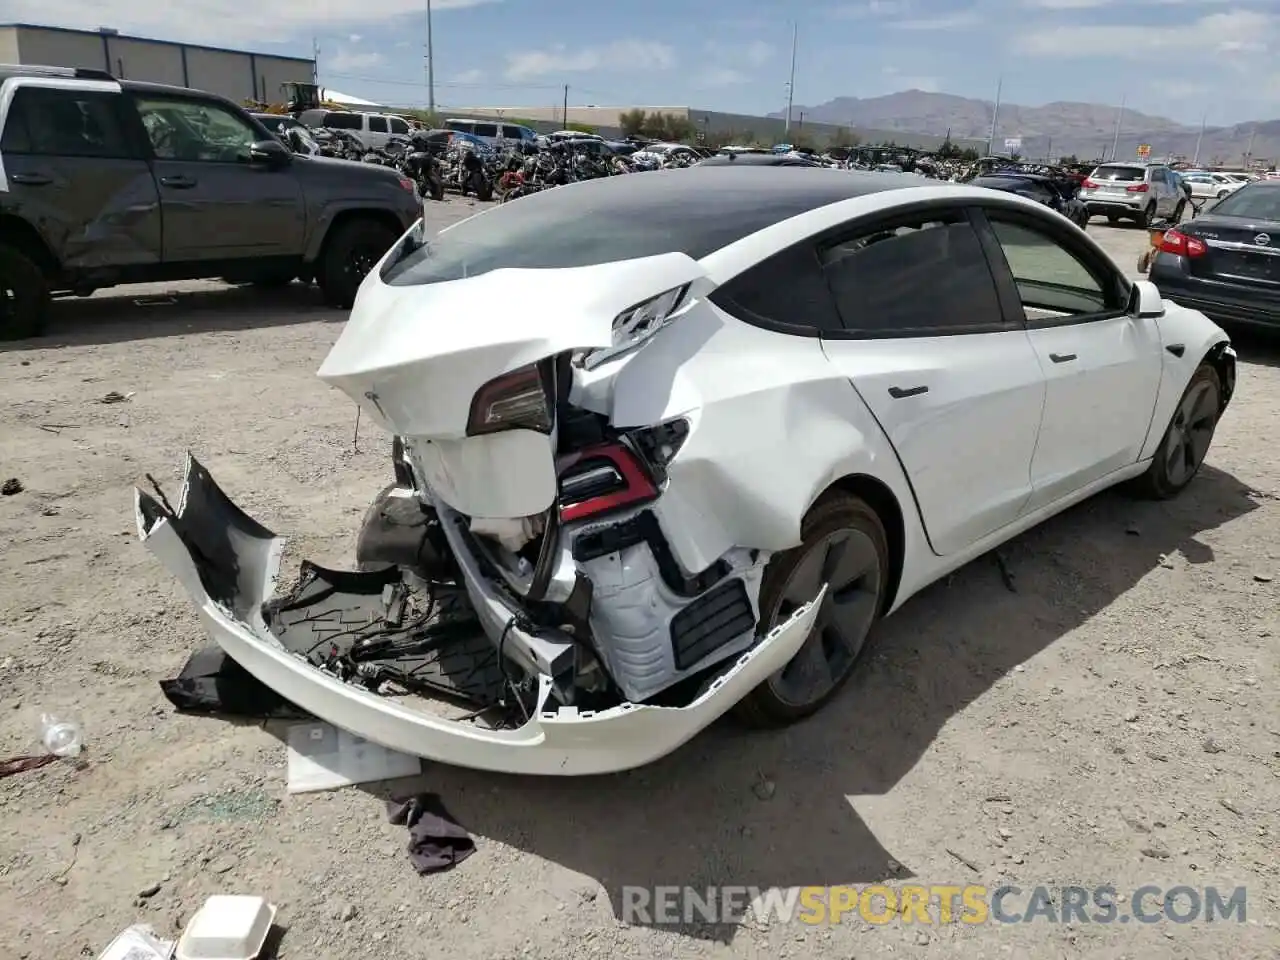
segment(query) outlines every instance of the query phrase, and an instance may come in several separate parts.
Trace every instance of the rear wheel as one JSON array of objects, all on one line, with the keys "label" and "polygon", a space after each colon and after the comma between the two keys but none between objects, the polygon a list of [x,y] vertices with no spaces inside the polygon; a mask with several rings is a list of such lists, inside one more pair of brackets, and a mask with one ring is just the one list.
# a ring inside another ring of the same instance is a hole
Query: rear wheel
[{"label": "rear wheel", "polygon": [[1145,229],[1149,228],[1156,218],[1156,204],[1150,203],[1135,220],[1139,226]]},{"label": "rear wheel", "polygon": [[337,228],[326,245],[316,277],[329,305],[342,309],[351,308],[357,290],[367,274],[397,239],[397,234],[381,222],[370,219],[350,220]]},{"label": "rear wheel", "polygon": [[1180,200],[1175,209],[1172,220],[1175,225],[1181,222],[1186,206],[1186,200]]},{"label": "rear wheel", "polygon": [[1115,214],[1107,214],[1106,217],[1107,221],[1110,226],[1114,226],[1118,224],[1119,220],[1119,216]]},{"label": "rear wheel", "polygon": [[11,246],[0,245],[0,340],[14,340],[38,336],[43,333],[47,322],[49,305],[51,300],[49,284],[41,268],[23,252]]},{"label": "rear wheel", "polygon": [[1209,363],[1202,363],[1193,375],[1177,407],[1148,469],[1135,483],[1137,493],[1153,499],[1167,499],[1180,493],[1197,474],[1208,452],[1221,410],[1222,386],[1217,372]]},{"label": "rear wheel", "polygon": [[760,595],[762,633],[786,621],[798,607],[814,599],[825,582],[828,586],[813,629],[802,647],[786,666],[747,695],[734,709],[741,720],[755,727],[786,726],[814,713],[830,700],[850,677],[883,606],[889,575],[889,558],[886,533],[877,514],[862,500],[845,494],[830,494],[819,500],[804,520],[801,545],[772,557],[765,573]]}]

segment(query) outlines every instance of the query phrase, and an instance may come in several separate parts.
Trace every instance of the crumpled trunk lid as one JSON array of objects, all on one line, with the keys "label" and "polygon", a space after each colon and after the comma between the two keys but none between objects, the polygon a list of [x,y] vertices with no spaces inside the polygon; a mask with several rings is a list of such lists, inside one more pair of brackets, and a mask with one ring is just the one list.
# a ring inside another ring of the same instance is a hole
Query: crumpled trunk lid
[{"label": "crumpled trunk lid", "polygon": [[368,415],[393,434],[405,438],[407,451],[433,490],[453,508],[472,517],[503,518],[532,516],[549,508],[556,499],[555,435],[519,429],[478,436],[466,435],[475,392],[496,377],[566,352],[612,346],[614,318],[628,309],[666,291],[705,277],[703,267],[683,253],[671,254],[569,269],[500,269],[466,279],[418,285],[389,285],[374,277],[363,286],[349,322],[317,373],[320,378],[350,396]]}]

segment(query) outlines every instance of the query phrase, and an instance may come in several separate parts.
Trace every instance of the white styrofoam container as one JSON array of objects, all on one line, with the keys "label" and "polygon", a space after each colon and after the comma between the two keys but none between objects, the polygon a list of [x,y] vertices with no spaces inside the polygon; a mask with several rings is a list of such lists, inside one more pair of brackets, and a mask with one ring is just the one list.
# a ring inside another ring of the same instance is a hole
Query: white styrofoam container
[{"label": "white styrofoam container", "polygon": [[216,895],[209,897],[188,923],[177,946],[175,960],[253,960],[262,950],[276,914],[276,908],[261,897],[248,895]]}]

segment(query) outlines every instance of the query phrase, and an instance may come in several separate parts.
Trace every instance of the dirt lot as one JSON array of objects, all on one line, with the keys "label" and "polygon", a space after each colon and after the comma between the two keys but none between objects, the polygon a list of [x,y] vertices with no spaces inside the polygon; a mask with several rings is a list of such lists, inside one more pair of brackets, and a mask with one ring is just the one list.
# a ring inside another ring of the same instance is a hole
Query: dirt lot
[{"label": "dirt lot", "polygon": [[[53,960],[95,955],[120,928],[141,920],[172,936],[209,893],[259,892],[280,906],[281,957],[812,957],[1275,957],[1280,951],[1280,721],[1277,595],[1280,573],[1280,345],[1243,341],[1239,389],[1201,476],[1180,500],[1156,505],[1105,494],[1009,544],[1000,554],[1016,589],[1007,588],[995,558],[983,558],[914,599],[883,628],[865,670],[821,716],[788,731],[754,735],[725,722],[667,760],[629,775],[573,782],[521,780],[426,765],[423,780],[477,836],[480,851],[455,871],[419,879],[405,857],[403,830],[385,822],[382,788],[290,797],[284,792],[284,746],[268,728],[176,715],[157,688],[204,639],[190,604],[135,539],[130,487],[150,472],[175,493],[185,451],[194,450],[246,509],[293,539],[294,553],[332,564],[349,563],[356,526],[372,493],[389,479],[387,439],[367,427],[353,444],[354,407],[312,377],[345,318],[301,288],[267,296],[214,284],[184,284],[172,299],[162,287],[60,303],[52,336],[0,352],[0,478],[18,477],[25,490],[0,499],[0,749],[5,757],[34,752],[38,714],[70,710],[86,726],[87,760],[15,775],[0,785],[0,955]],[[910,880],[928,884],[1114,885],[1122,896],[1142,885],[1248,888],[1247,923],[866,925],[663,929],[620,921],[623,885],[824,885]],[[1094,233],[1131,269],[1144,236],[1094,224]],[[472,207],[455,201],[435,213],[456,219]]]}]

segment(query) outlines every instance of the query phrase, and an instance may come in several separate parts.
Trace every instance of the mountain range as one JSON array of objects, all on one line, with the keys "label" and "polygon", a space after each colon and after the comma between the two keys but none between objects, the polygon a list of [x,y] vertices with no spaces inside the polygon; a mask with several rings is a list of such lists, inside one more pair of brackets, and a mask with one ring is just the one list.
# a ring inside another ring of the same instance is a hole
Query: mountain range
[{"label": "mountain range", "polygon": [[[1149,144],[1152,159],[1181,155],[1189,159],[1195,154],[1198,138],[1200,162],[1240,166],[1247,152],[1256,160],[1269,159],[1273,166],[1280,155],[1280,120],[1248,122],[1227,127],[1207,126],[1201,139],[1199,126],[1134,111],[1106,104],[1060,101],[1037,106],[1000,103],[993,146],[994,152],[1005,152],[1005,139],[1021,139],[1020,154],[1035,159],[1073,155],[1083,159],[1110,156],[1119,116],[1120,134],[1115,155],[1121,159],[1136,158],[1138,145]],[[818,105],[793,105],[793,122],[810,122],[942,137],[949,132],[953,140],[987,141],[991,133],[994,102],[914,89],[872,98],[839,97]]]}]

